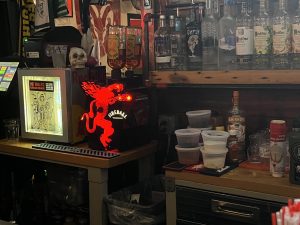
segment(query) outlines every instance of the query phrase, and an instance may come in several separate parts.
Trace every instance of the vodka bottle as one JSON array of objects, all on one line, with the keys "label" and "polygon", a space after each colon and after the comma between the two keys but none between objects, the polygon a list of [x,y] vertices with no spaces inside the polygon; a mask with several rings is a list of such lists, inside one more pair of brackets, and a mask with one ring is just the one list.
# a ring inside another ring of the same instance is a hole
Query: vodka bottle
[{"label": "vodka bottle", "polygon": [[218,41],[217,36],[218,22],[216,18],[215,17],[213,9],[213,4],[214,0],[208,0],[207,2],[206,9],[206,13],[201,24],[202,38],[202,50],[203,48],[202,57],[202,63],[203,70],[217,70],[218,68]]},{"label": "vodka bottle", "polygon": [[251,69],[252,65],[252,59],[254,47],[254,43],[253,38],[254,40],[253,31],[253,19],[249,14],[248,12],[249,4],[248,0],[243,0],[242,3],[241,12],[239,16],[237,17],[236,22],[236,47],[237,63],[238,69]]},{"label": "vodka bottle", "polygon": [[292,58],[291,56],[292,65],[291,65],[293,69],[299,69],[300,67],[300,0],[298,2],[298,7],[292,19]]},{"label": "vodka bottle", "polygon": [[174,15],[170,15],[169,19],[170,27],[170,32],[171,52],[171,69],[178,70],[184,70],[185,66],[185,47],[186,39],[184,34],[182,30],[182,18],[178,17],[174,18],[176,17]]},{"label": "vodka bottle", "polygon": [[232,109],[229,111],[227,119],[227,130],[230,134],[232,131],[233,130],[235,130],[239,145],[240,145],[240,149],[243,150],[245,149],[245,119],[244,112],[240,109],[239,104],[239,91],[233,91],[232,104]]},{"label": "vodka bottle", "polygon": [[159,26],[154,35],[155,53],[156,70],[168,70],[170,67],[171,56],[170,43],[170,36],[168,28],[166,22],[166,16],[164,15],[160,15],[159,20]]},{"label": "vodka bottle", "polygon": [[291,51],[291,33],[290,18],[286,10],[286,0],[279,0],[278,8],[274,16],[273,17],[273,58],[272,67],[275,69],[288,69],[290,66],[290,61],[289,59]]},{"label": "vodka bottle", "polygon": [[234,0],[224,0],[224,16],[220,19],[219,24],[218,32],[219,38],[218,36],[219,42],[219,69],[222,70],[232,70],[236,69],[236,55],[235,57],[236,39],[235,35],[236,27],[236,23],[235,19],[231,14],[231,8],[234,4]]},{"label": "vodka bottle", "polygon": [[266,69],[270,68],[270,61],[272,50],[272,32],[271,19],[266,9],[266,0],[260,0],[260,3],[258,15],[254,17],[254,68],[257,69]]},{"label": "vodka bottle", "polygon": [[186,28],[187,46],[188,67],[191,70],[200,70],[202,66],[202,59],[201,34],[201,30],[200,17],[202,13],[200,6],[196,7],[196,6],[191,14],[192,18],[191,17],[191,22],[187,24]]}]

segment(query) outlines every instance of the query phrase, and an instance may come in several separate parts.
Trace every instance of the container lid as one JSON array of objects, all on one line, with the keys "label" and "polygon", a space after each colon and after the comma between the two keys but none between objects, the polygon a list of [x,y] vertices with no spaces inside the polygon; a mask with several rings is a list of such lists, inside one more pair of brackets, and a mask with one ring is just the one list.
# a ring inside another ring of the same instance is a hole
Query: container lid
[{"label": "container lid", "polygon": [[198,116],[205,115],[209,115],[211,114],[211,110],[196,110],[194,111],[187,111],[186,114],[188,116]]},{"label": "container lid", "polygon": [[180,135],[184,136],[185,135],[200,135],[201,131],[199,129],[193,128],[188,128],[184,129],[181,129],[175,130],[175,134],[180,136]]}]

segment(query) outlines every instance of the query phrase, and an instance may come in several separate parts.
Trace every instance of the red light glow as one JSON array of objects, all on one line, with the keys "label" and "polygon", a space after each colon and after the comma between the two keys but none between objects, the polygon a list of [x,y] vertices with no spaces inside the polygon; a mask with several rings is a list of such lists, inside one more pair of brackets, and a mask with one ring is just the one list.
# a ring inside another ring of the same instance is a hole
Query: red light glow
[{"label": "red light glow", "polygon": [[[124,88],[123,84],[113,84],[106,87],[102,87],[98,85],[93,82],[82,82],[82,87],[87,95],[91,96],[94,100],[91,101],[90,105],[90,109],[88,113],[83,113],[82,119],[86,118],[86,130],[90,133],[94,133],[97,127],[101,127],[103,129],[103,133],[99,137],[100,141],[105,149],[107,150],[108,146],[111,141],[111,137],[114,133],[114,129],[111,121],[105,118],[107,115],[109,106],[114,104],[118,101],[132,101],[132,96],[128,94],[120,94]],[[92,127],[90,127],[90,120],[93,119],[92,123]]]}]

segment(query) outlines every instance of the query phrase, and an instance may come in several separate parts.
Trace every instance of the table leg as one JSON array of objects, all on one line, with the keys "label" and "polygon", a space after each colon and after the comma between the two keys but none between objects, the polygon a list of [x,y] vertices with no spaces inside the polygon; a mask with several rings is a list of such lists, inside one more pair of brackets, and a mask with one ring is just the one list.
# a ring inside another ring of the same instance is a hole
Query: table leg
[{"label": "table leg", "polygon": [[139,181],[142,181],[154,175],[154,168],[155,162],[154,155],[152,154],[143,158],[139,159],[138,164],[139,162]]},{"label": "table leg", "polygon": [[108,178],[108,170],[106,169],[92,168],[88,168],[89,193],[89,203],[90,221],[90,225],[106,225],[107,223],[107,214],[103,199],[107,194],[108,192],[107,182]]}]

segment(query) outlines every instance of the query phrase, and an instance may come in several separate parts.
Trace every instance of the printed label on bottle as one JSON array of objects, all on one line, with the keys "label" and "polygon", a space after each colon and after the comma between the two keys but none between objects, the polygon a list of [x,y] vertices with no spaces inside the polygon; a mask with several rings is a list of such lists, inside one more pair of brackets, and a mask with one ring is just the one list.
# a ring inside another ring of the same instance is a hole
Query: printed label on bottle
[{"label": "printed label on bottle", "polygon": [[118,59],[119,55],[119,39],[117,35],[109,35],[108,38],[108,48],[107,55],[108,59]]},{"label": "printed label on bottle", "polygon": [[271,40],[271,35],[268,29],[268,27],[262,26],[255,26],[254,29],[254,40],[255,50],[255,54],[270,54],[270,50]]},{"label": "printed label on bottle", "polygon": [[274,177],[282,177],[284,173],[285,169],[285,165],[286,149],[286,143],[284,142],[275,142],[271,141],[270,144],[270,171]]},{"label": "printed label on bottle", "polygon": [[248,27],[237,27],[236,32],[236,54],[239,55],[249,55],[253,54],[253,29],[252,29]]},{"label": "printed label on bottle", "polygon": [[278,55],[282,54],[286,54],[290,52],[290,40],[289,29],[287,25],[279,24],[277,25],[273,25],[273,53]]},{"label": "printed label on bottle", "polygon": [[128,35],[127,39],[126,40],[126,58],[129,59],[134,59],[135,57],[135,36],[133,35]]},{"label": "printed label on bottle", "polygon": [[239,142],[244,142],[245,140],[245,118],[238,116],[230,116],[228,119],[228,132],[230,132],[232,130],[236,130],[237,134],[236,135],[238,139]]},{"label": "printed label on bottle", "polygon": [[187,39],[188,47],[188,51],[189,49],[188,54],[190,56],[198,56],[200,54],[197,49],[199,46],[197,45],[201,44],[199,42],[199,34],[197,33],[193,33],[195,34],[188,35],[188,41]]},{"label": "printed label on bottle", "polygon": [[300,24],[292,24],[292,52],[295,53],[300,53]]}]

